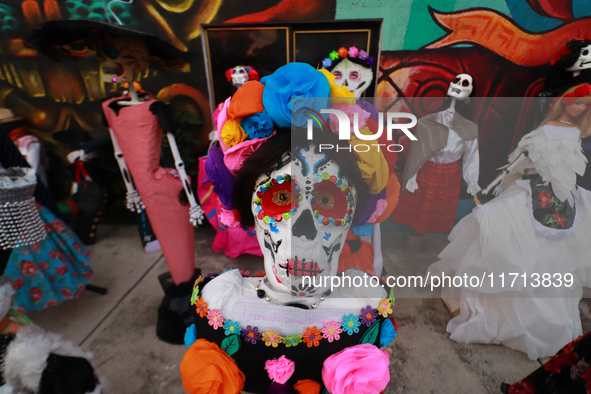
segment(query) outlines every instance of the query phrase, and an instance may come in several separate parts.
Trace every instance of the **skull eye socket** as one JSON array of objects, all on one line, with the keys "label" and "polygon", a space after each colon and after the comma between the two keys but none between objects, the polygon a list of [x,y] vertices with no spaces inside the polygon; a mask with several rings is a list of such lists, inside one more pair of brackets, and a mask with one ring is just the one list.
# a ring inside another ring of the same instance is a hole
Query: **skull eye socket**
[{"label": "skull eye socket", "polygon": [[319,206],[325,210],[330,210],[334,208],[334,198],[331,194],[327,193],[323,193],[316,196],[316,201]]},{"label": "skull eye socket", "polygon": [[581,54],[583,56],[587,56],[589,54],[589,50],[586,49],[582,51]]},{"label": "skull eye socket", "polygon": [[459,83],[461,79],[457,77],[452,81],[453,84],[457,84]]},{"label": "skull eye socket", "polygon": [[466,87],[470,86],[470,82],[467,80],[463,80],[462,82],[462,86],[465,87]]},{"label": "skull eye socket", "polygon": [[279,191],[274,191],[273,194],[272,199],[273,203],[279,206],[290,205],[291,203],[292,196],[290,191],[284,190],[277,190]]},{"label": "skull eye socket", "polygon": [[349,74],[349,78],[352,80],[356,80],[360,78],[359,72],[355,71],[354,71]]},{"label": "skull eye socket", "polygon": [[240,69],[238,72],[238,73],[243,74],[245,73],[245,70],[244,69]]},{"label": "skull eye socket", "polygon": [[339,71],[335,71],[331,74],[335,75],[336,78],[334,79],[338,80],[342,78],[342,73]]},{"label": "skull eye socket", "polygon": [[[256,194],[257,198],[254,200],[256,216],[260,220],[264,220],[265,223],[272,223],[279,222],[284,219],[290,219],[293,209],[297,207],[298,203],[292,191],[292,181],[290,175],[286,175],[272,179],[265,183],[261,184]],[[296,192],[300,188],[294,183],[294,189]]]},{"label": "skull eye socket", "polygon": [[323,180],[319,183],[314,184],[312,207],[316,218],[324,224],[329,224],[342,225],[342,219],[349,221],[353,210],[349,207],[353,204],[348,201],[353,198],[350,193],[350,189],[343,183],[338,187],[336,183],[337,179],[333,176],[328,179]]},{"label": "skull eye socket", "polygon": [[102,48],[102,52],[108,57],[112,59],[114,59],[118,57],[118,51],[116,48],[109,44],[104,44]]}]

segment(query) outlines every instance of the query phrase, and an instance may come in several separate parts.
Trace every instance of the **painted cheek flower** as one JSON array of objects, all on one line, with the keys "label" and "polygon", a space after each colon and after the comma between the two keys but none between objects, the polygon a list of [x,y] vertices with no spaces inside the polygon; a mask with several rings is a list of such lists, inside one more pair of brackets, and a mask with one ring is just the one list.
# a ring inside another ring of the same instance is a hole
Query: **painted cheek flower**
[{"label": "painted cheek flower", "polygon": [[302,336],[298,334],[294,335],[289,335],[284,338],[283,341],[286,347],[294,347],[301,343],[302,341]]},{"label": "painted cheek flower", "polygon": [[223,326],[224,320],[222,316],[222,313],[215,310],[212,310],[207,313],[208,324],[214,328],[216,330],[221,327]]},{"label": "painted cheek flower", "polygon": [[361,314],[359,318],[360,322],[368,327],[369,327],[376,321],[377,317],[377,310],[372,308],[369,304],[367,307],[361,310]]},{"label": "painted cheek flower", "polygon": [[362,324],[359,322],[359,318],[351,313],[352,314],[345,315],[343,316],[343,320],[341,324],[342,329],[350,335],[353,335],[353,333],[358,333],[359,331],[359,326]]},{"label": "painted cheek flower", "polygon": [[320,331],[322,331],[323,338],[326,338],[330,343],[334,340],[338,340],[340,339],[340,335],[343,331],[339,323],[333,320],[332,321],[324,323],[324,328]]},{"label": "painted cheek flower", "polygon": [[225,330],[225,335],[240,334],[242,329],[241,328],[238,322],[234,322],[231,320],[226,320],[223,325],[223,327]]},{"label": "painted cheek flower", "polygon": [[266,346],[278,347],[278,344],[281,344],[283,339],[276,331],[267,330],[262,336],[263,341],[264,341]]},{"label": "painted cheek flower", "polygon": [[380,315],[386,318],[390,314],[392,313],[391,303],[389,299],[387,298],[383,298],[379,303],[377,309]]},{"label": "painted cheek flower", "polygon": [[261,340],[262,336],[257,327],[251,327],[249,324],[241,333],[242,337],[244,337],[245,341],[254,344],[259,340]]},{"label": "painted cheek flower", "polygon": [[314,327],[308,327],[307,326],[306,331],[303,335],[303,342],[307,344],[308,347],[318,346],[319,342],[322,338],[322,334],[321,330],[318,330],[316,326],[312,326]]},{"label": "painted cheek flower", "polygon": [[196,310],[200,317],[205,317],[208,313],[208,309],[207,304],[203,299],[203,297],[201,297],[197,300],[196,305]]}]

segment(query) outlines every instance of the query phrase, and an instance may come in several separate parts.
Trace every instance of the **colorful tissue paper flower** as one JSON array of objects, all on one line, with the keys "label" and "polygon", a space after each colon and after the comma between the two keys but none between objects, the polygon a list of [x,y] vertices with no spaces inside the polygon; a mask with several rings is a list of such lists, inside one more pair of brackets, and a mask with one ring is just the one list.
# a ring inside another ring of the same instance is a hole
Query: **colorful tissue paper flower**
[{"label": "colorful tissue paper flower", "polygon": [[227,111],[227,119],[240,119],[264,111],[264,107],[262,101],[262,96],[265,86],[258,81],[248,81],[241,86],[236,92],[232,98],[231,103]]},{"label": "colorful tissue paper flower", "polygon": [[231,320],[225,320],[223,327],[225,331],[225,335],[240,334],[242,329],[241,328],[238,322],[235,322]]},{"label": "colorful tissue paper flower", "polygon": [[373,119],[376,123],[376,132],[377,130],[378,124],[380,116],[382,116],[379,111],[374,105],[367,101],[363,100],[357,100],[356,105],[357,105],[363,109],[368,112],[370,112],[370,119]]},{"label": "colorful tissue paper flower", "polygon": [[333,320],[329,322],[324,322],[324,328],[322,328],[322,332],[323,338],[327,339],[329,342],[333,342],[333,340],[338,340],[340,339],[340,335],[343,331],[340,324]]},{"label": "colorful tissue paper flower", "polygon": [[371,236],[373,233],[374,229],[374,225],[370,223],[364,223],[364,224],[356,226],[352,226],[351,228],[351,232],[356,235],[361,237],[366,236]]},{"label": "colorful tissue paper flower", "polygon": [[356,47],[349,47],[348,52],[348,56],[352,58],[356,58],[358,56],[359,52],[358,48]]},{"label": "colorful tissue paper flower", "polygon": [[334,82],[337,77],[325,69],[321,69],[320,72],[325,76],[329,83],[330,87],[330,100],[331,106],[342,105],[355,105],[355,98],[354,93],[350,92],[345,86],[339,86]]},{"label": "colorful tissue paper flower", "polygon": [[380,334],[380,345],[381,347],[388,346],[394,339],[397,333],[395,328],[392,322],[388,319],[386,319],[382,325],[382,328]]},{"label": "colorful tissue paper flower", "polygon": [[[387,162],[381,149],[379,151],[377,146],[370,146],[369,151],[361,151],[354,148],[358,145],[366,145],[367,141],[361,140],[355,135],[351,135],[349,143],[353,148],[362,177],[369,188],[369,194],[378,194],[385,188],[388,183],[390,172],[388,162]],[[370,135],[372,134],[366,126],[360,130],[360,133],[364,135]]]},{"label": "colorful tissue paper flower", "polygon": [[244,130],[240,125],[239,121],[235,119],[229,119],[225,124],[221,132],[220,137],[227,149],[229,149],[236,145],[245,141],[246,137]]},{"label": "colorful tissue paper flower", "polygon": [[267,360],[265,363],[265,368],[271,380],[281,384],[285,384],[293,374],[295,370],[295,363],[282,355],[277,359]]},{"label": "colorful tissue paper flower", "polygon": [[361,324],[365,324],[368,328],[369,327],[376,321],[378,314],[376,309],[370,308],[372,307],[368,304],[366,308],[362,308],[361,313],[359,317]]},{"label": "colorful tissue paper flower", "polygon": [[321,385],[317,382],[313,380],[307,379],[303,379],[305,380],[300,380],[294,385],[294,389],[297,390],[298,394],[320,394],[321,389]]},{"label": "colorful tissue paper flower", "polygon": [[265,343],[266,346],[270,346],[275,347],[282,343],[282,339],[283,339],[276,331],[272,331],[268,329],[265,333],[262,334],[262,338]]},{"label": "colorful tissue paper flower", "polygon": [[[371,116],[370,112],[366,111],[357,105],[337,104],[339,105],[333,105],[331,109],[335,110],[339,110],[343,112],[348,116],[349,120],[349,133],[352,134],[354,133],[354,117],[357,113],[358,121],[358,130],[360,130],[367,125],[367,121]],[[333,133],[339,135],[339,123],[337,115],[331,113],[329,116],[329,125]]]},{"label": "colorful tissue paper flower", "polygon": [[336,61],[339,57],[339,56],[338,52],[333,50],[329,55],[329,58],[334,61],[335,59]]},{"label": "colorful tissue paper flower", "polygon": [[190,394],[201,394],[205,393],[216,394],[235,394],[241,392],[244,386],[245,376],[238,368],[233,359],[229,356],[216,344],[203,339],[198,339],[189,348],[185,354],[181,363],[180,368],[184,390]]},{"label": "colorful tissue paper flower", "polygon": [[390,362],[388,353],[379,349],[373,345],[365,343],[347,348],[327,358],[324,362],[322,373],[322,379],[327,390],[332,394],[356,394],[360,393],[377,394],[385,389],[390,379],[389,366]]},{"label": "colorful tissue paper flower", "polygon": [[247,135],[248,140],[258,139],[262,139],[266,138],[270,136],[274,129],[274,125],[273,121],[269,115],[264,112],[259,112],[245,118],[241,121],[241,125]]},{"label": "colorful tissue paper flower", "polygon": [[204,317],[208,314],[209,310],[208,309],[207,304],[203,299],[203,297],[201,297],[197,300],[196,307],[196,311],[199,315],[200,317]]},{"label": "colorful tissue paper flower", "polygon": [[367,52],[364,50],[360,50],[359,53],[358,57],[362,60],[366,60],[368,56]]},{"label": "colorful tissue paper flower", "polygon": [[214,130],[219,130],[218,127],[218,121],[219,115],[223,106],[223,103],[220,103],[216,108],[212,115],[212,119],[214,128]]},{"label": "colorful tissue paper flower", "polygon": [[221,149],[215,145],[210,148],[208,157],[205,162],[205,169],[206,177],[202,183],[211,182],[214,191],[217,195],[224,208],[230,210],[234,208],[232,198],[233,185],[234,181],[234,176],[230,172],[224,163],[224,155]]},{"label": "colorful tissue paper flower", "polygon": [[357,333],[359,332],[359,328],[361,324],[358,317],[351,313],[343,316],[341,324],[342,329],[350,335],[353,335],[353,333]]},{"label": "colorful tissue paper flower", "polygon": [[306,327],[306,331],[303,335],[303,342],[307,344],[308,347],[319,346],[319,342],[322,338],[322,334],[321,330],[318,330],[316,326],[312,326],[314,327]]},{"label": "colorful tissue paper flower", "polygon": [[218,219],[221,225],[229,227],[235,228],[239,226],[239,221],[238,221],[236,216],[237,210],[233,209],[232,210],[228,210],[226,209],[222,206],[223,207],[219,207],[217,214],[218,215]]},{"label": "colorful tissue paper flower", "polygon": [[195,342],[197,338],[197,334],[195,325],[194,323],[190,325],[192,326],[187,327],[186,330],[184,338],[184,343],[186,347],[187,348],[188,348]]},{"label": "colorful tissue paper flower", "polygon": [[241,334],[244,338],[246,342],[249,342],[255,345],[257,341],[262,339],[262,334],[259,332],[257,327],[251,327],[249,324],[242,332]]},{"label": "colorful tissue paper flower", "polygon": [[227,110],[230,106],[232,97],[228,97],[224,102],[219,113],[217,121],[217,131],[221,131],[225,124],[227,120]]},{"label": "colorful tissue paper flower", "polygon": [[383,298],[379,303],[377,307],[378,313],[385,318],[387,318],[389,314],[393,313],[392,312],[391,303],[389,299],[387,298]]},{"label": "colorful tissue paper flower", "polygon": [[210,310],[207,314],[208,324],[214,328],[216,330],[221,327],[223,326],[224,318],[223,320],[222,314],[221,312],[214,310]]},{"label": "colorful tissue paper flower", "polygon": [[372,56],[368,56],[366,60],[367,64],[370,66],[372,66],[375,62],[375,58]]},{"label": "colorful tissue paper flower", "polygon": [[329,58],[325,58],[322,62],[322,64],[323,68],[327,68],[332,66],[332,60]]},{"label": "colorful tissue paper flower", "polygon": [[342,47],[338,49],[338,52],[337,52],[340,57],[343,58],[347,57],[348,53],[348,52],[347,48],[343,47]]},{"label": "colorful tissue paper flower", "polygon": [[[330,85],[325,76],[319,71],[307,64],[294,62],[279,68],[273,74],[260,79],[266,85],[263,94],[263,104],[267,112],[277,126],[286,128],[291,126],[306,127],[308,117],[305,113],[311,108],[318,112],[323,108],[328,108]],[[301,98],[295,101],[291,100],[296,98]]]},{"label": "colorful tissue paper flower", "polygon": [[298,334],[294,334],[296,335],[290,335],[286,336],[283,340],[284,345],[287,347],[294,347],[301,343],[302,341],[302,335]]},{"label": "colorful tissue paper flower", "polygon": [[[253,154],[268,138],[247,140],[242,143],[235,146],[227,150],[223,158],[225,166],[229,170],[231,174],[235,174],[242,166],[245,160]],[[271,136],[275,134],[272,133]]]},{"label": "colorful tissue paper flower", "polygon": [[376,222],[385,211],[387,209],[388,205],[388,201],[385,199],[381,199],[377,201],[377,202],[375,211],[373,212],[368,221],[370,223],[376,223]]}]

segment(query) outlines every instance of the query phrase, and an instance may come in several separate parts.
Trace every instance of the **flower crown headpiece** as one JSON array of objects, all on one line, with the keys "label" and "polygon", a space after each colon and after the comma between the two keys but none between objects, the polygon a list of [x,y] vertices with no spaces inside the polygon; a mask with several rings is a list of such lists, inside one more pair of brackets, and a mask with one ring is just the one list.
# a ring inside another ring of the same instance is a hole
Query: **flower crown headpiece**
[{"label": "flower crown headpiece", "polygon": [[585,42],[590,40],[587,38],[579,38],[572,40],[566,44],[558,51],[552,57],[550,61],[550,65],[553,66],[557,63],[565,56],[570,54],[572,50],[569,44],[574,41],[581,41]]},{"label": "flower crown headpiece", "polygon": [[552,107],[560,98],[561,102],[565,105],[571,105],[576,102],[576,98],[591,95],[591,84],[582,84],[577,87],[573,92],[565,94],[566,95],[555,97],[550,106]]},{"label": "flower crown headpiece", "polygon": [[[278,132],[284,132],[292,126],[305,128],[308,120],[315,114],[323,119],[317,123],[324,125],[323,130],[330,124],[331,131],[337,134],[338,119],[331,114],[328,124],[319,112],[323,107],[341,110],[349,116],[352,135],[349,142],[356,157],[362,177],[368,186],[370,194],[363,207],[359,207],[353,221],[352,231],[358,235],[369,235],[373,230],[373,224],[385,220],[392,212],[397,202],[400,186],[393,172],[397,153],[381,150],[375,143],[369,151],[362,149],[355,150],[355,145],[365,143],[352,132],[354,115],[357,114],[359,131],[366,136],[377,132],[380,113],[374,106],[361,100],[357,102],[352,92],[334,83],[335,76],[325,69],[317,70],[305,63],[289,63],[259,81],[247,81],[236,93],[217,108],[212,117],[219,134],[219,147],[213,144],[205,164],[206,178],[204,182],[210,181],[224,208],[219,216],[223,225],[236,226],[238,221],[232,199],[233,184],[236,172],[241,168],[245,160],[269,138]],[[296,109],[292,108],[292,98],[303,97],[313,108],[305,106]],[[292,109],[297,112],[292,118]]]},{"label": "flower crown headpiece", "polygon": [[322,63],[323,68],[328,68],[332,66],[334,62],[340,59],[347,58],[357,58],[366,62],[370,66],[374,64],[375,60],[373,56],[368,56],[367,52],[363,50],[358,50],[358,48],[353,46],[348,49],[344,47],[339,48],[338,51],[332,51],[329,55],[329,57],[325,58]]}]

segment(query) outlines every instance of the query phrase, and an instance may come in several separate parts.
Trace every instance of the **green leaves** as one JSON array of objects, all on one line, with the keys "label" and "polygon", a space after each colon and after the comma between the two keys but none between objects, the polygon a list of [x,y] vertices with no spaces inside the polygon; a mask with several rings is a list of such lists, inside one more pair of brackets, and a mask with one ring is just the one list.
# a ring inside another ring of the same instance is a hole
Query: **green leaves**
[{"label": "green leaves", "polygon": [[229,336],[225,338],[222,342],[221,348],[230,356],[237,352],[240,348],[240,336],[235,334]]},{"label": "green leaves", "polygon": [[371,344],[375,344],[376,341],[378,337],[380,321],[376,321],[363,336],[360,342],[360,344],[368,343]]}]

